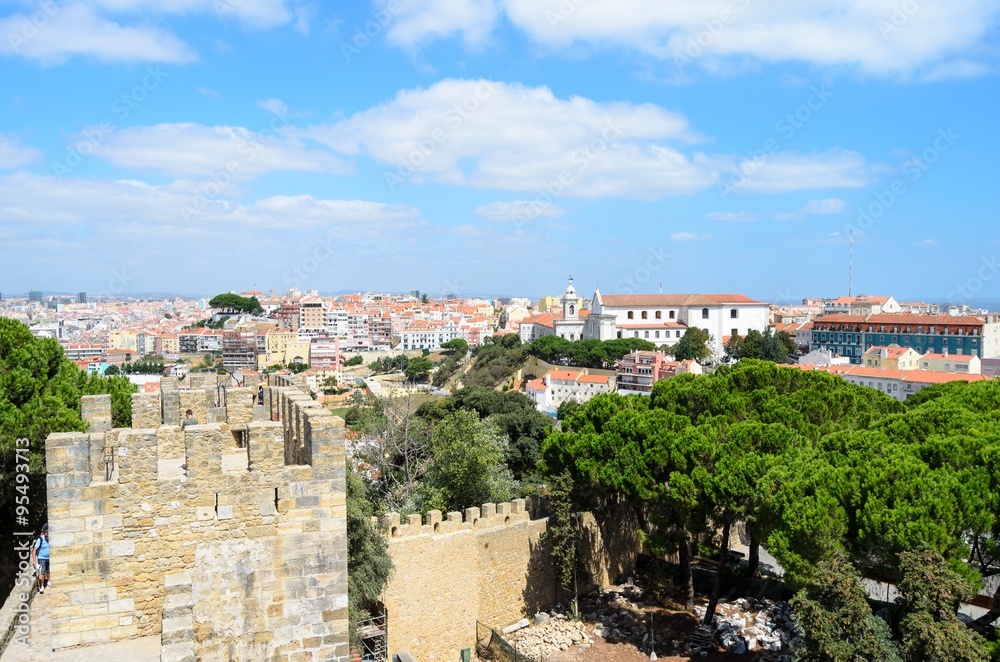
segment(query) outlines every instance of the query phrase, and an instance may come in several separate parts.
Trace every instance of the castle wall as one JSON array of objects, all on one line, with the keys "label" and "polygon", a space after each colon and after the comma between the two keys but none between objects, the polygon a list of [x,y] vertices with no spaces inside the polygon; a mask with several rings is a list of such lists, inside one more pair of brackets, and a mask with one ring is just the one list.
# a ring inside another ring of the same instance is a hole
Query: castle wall
[{"label": "castle wall", "polygon": [[[390,655],[407,650],[421,661],[456,660],[462,649],[475,647],[477,621],[500,630],[557,602],[556,579],[551,557],[551,548],[544,539],[548,519],[531,520],[524,499],[509,503],[489,504],[446,515],[431,510],[424,522],[418,514],[409,516],[405,524],[392,512],[383,519],[394,569],[385,595]],[[573,518],[578,537],[581,571],[579,576],[581,590],[612,585],[633,574],[639,547],[635,515],[626,508],[614,506],[594,513],[579,513]]]},{"label": "castle wall", "polygon": [[385,604],[388,615],[389,656],[407,650],[421,661],[455,660],[463,648],[474,647],[477,620],[496,627],[503,627],[555,601],[555,586],[549,551],[540,539],[547,526],[547,520],[530,520],[522,499],[503,504],[486,504],[481,508],[470,508],[464,513],[450,513],[443,521],[440,513],[432,510],[423,526],[419,515],[410,516],[406,525],[400,524],[398,515],[388,514],[389,550],[395,569],[386,592]]},{"label": "castle wall", "polygon": [[[243,426],[248,444],[248,467],[224,472],[221,457],[235,445],[230,424],[204,424],[183,429],[176,425],[79,434],[54,434],[47,441],[48,491],[54,584],[46,596],[52,604],[52,647],[57,649],[160,634],[164,660],[347,660],[347,575],[344,429],[342,420],[304,402],[297,387],[270,388],[269,399],[284,404],[284,421],[254,421],[249,391],[234,394],[229,420]],[[199,391],[177,392],[172,411],[206,402]],[[106,481],[107,456],[114,454],[117,471]],[[286,436],[286,428],[296,430],[294,442]],[[287,456],[311,462],[287,463]]]}]

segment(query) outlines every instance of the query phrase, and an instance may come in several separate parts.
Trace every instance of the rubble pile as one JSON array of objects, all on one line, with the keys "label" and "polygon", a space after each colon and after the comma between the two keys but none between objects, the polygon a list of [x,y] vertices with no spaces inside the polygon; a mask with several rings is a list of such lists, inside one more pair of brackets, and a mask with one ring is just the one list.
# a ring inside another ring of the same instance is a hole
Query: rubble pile
[{"label": "rubble pile", "polygon": [[[565,613],[553,612],[538,612],[530,622],[526,619],[504,630],[507,641],[516,647],[517,651],[533,659],[543,659],[558,651],[565,651],[574,646],[589,648],[593,642],[588,633],[589,626],[585,623],[567,618]],[[510,632],[515,626],[523,626]]]},{"label": "rubble pile", "polygon": [[661,654],[671,651],[675,653],[683,648],[684,643],[670,637],[669,633],[651,631],[649,615],[644,612],[647,608],[660,606],[656,598],[639,584],[635,583],[606,589],[580,598],[580,608],[584,621],[594,624],[593,633],[612,644],[633,644],[637,649],[647,652],[655,651]]},{"label": "rubble pile", "polygon": [[[798,639],[793,620],[791,608],[787,603],[766,599],[760,600],[741,598],[730,603],[720,602],[716,612],[714,638],[727,652],[734,654],[762,651],[774,652],[789,651],[797,645]],[[706,611],[705,607],[699,606],[694,608],[697,616],[703,618]]]}]

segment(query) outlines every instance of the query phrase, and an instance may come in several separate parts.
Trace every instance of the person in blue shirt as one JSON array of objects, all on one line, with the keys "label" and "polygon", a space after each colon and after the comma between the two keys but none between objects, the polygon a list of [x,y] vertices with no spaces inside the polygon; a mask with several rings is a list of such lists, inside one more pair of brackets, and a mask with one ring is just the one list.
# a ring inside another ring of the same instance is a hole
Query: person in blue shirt
[{"label": "person in blue shirt", "polygon": [[48,537],[48,525],[47,523],[42,526],[40,534],[33,544],[31,552],[32,558],[32,562],[35,566],[39,587],[39,593],[43,594],[46,587],[50,586],[50,549]]}]

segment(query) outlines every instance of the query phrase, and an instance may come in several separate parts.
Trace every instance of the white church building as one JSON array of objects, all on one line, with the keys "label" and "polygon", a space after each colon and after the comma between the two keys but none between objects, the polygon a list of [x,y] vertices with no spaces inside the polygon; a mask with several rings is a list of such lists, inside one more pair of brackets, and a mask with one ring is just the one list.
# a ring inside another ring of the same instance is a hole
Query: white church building
[{"label": "white church building", "polygon": [[585,339],[642,338],[659,346],[676,344],[688,328],[696,327],[706,330],[713,338],[712,348],[717,357],[722,357],[724,342],[732,335],[745,336],[751,329],[764,333],[769,327],[769,304],[738,294],[649,294],[603,295],[599,290],[595,291],[589,313],[582,317],[577,309],[578,298],[571,278],[561,301],[563,306],[563,319],[539,324],[532,322],[533,317],[522,321],[521,331],[522,339],[532,339],[544,335],[557,335],[571,341]]}]

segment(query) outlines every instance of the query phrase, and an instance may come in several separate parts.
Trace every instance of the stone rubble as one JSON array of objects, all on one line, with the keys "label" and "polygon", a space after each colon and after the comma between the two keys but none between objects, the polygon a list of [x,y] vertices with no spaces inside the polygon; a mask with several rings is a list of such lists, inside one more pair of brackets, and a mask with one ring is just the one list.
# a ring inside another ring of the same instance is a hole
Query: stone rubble
[{"label": "stone rubble", "polygon": [[532,619],[531,625],[519,629],[505,637],[509,643],[515,646],[518,652],[532,659],[544,659],[558,651],[565,651],[574,646],[589,648],[593,641],[588,632],[590,626],[580,621],[571,619],[557,610],[547,613],[542,611]]},{"label": "stone rubble", "polygon": [[[760,651],[775,652],[790,651],[799,643],[790,606],[786,603],[767,599],[740,598],[730,603],[720,602],[716,612],[714,638],[727,652],[738,655]],[[704,618],[706,608],[698,605],[694,610],[699,619]]]}]

